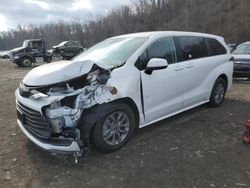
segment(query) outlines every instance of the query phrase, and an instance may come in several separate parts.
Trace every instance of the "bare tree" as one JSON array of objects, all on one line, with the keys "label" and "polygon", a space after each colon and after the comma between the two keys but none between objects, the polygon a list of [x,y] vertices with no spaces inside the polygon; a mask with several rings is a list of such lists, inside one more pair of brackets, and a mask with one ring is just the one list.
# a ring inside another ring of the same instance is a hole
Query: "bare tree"
[{"label": "bare tree", "polygon": [[232,0],[138,0],[129,6],[122,6],[112,10],[105,16],[97,16],[90,18],[84,22],[80,19],[76,19],[70,22],[59,21],[56,23],[50,23],[38,25],[34,24],[30,24],[26,26],[19,25],[16,29],[0,33],[0,50],[11,49],[15,47],[20,46],[25,39],[37,38],[41,38],[46,41],[49,48],[65,40],[77,40],[87,47],[107,38],[116,35],[134,32],[150,31],[157,30],[177,30],[188,31],[205,32],[224,36],[228,42],[242,42],[250,39],[250,0],[242,0],[238,1]]}]

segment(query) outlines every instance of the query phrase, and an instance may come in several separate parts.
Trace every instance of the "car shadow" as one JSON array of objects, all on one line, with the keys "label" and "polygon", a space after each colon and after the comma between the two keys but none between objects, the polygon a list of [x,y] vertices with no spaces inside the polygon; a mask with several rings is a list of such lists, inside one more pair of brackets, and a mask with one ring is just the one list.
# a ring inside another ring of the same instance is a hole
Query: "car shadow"
[{"label": "car shadow", "polygon": [[[137,141],[139,139],[145,139],[146,136],[152,136],[152,132],[157,131],[162,128],[166,131],[167,129],[171,129],[174,125],[181,124],[190,121],[195,118],[205,113],[210,110],[214,110],[211,108],[206,104],[205,104],[189,110],[168,118],[162,120],[152,124],[145,127],[136,129],[134,135],[130,138],[129,142]],[[35,156],[31,158],[35,159],[41,158],[41,160],[45,163],[49,165],[60,164],[60,163],[70,165],[74,164],[74,159],[72,155],[68,155],[52,154],[46,151],[41,150],[39,147],[35,146],[32,142],[28,142],[27,147],[28,152]],[[98,151],[92,146],[91,145],[89,149],[84,156],[79,158],[79,162],[78,166],[83,161],[87,161],[89,162],[95,160],[100,157],[112,155],[119,151],[120,150],[110,153],[102,153]],[[124,146],[126,147],[128,144]]]},{"label": "car shadow", "polygon": [[[225,148],[225,157],[234,154],[235,148],[239,148],[243,152],[240,141],[241,130],[241,124],[249,115],[249,103],[247,103],[226,98],[223,104],[220,108],[209,108],[206,104],[195,108],[158,122],[141,129],[138,129],[127,144],[120,150],[110,153],[104,154],[99,152],[92,148],[89,151],[85,156],[79,159],[79,164],[74,164],[73,156],[52,155],[45,151],[43,151],[27,140],[26,151],[29,156],[31,165],[38,173],[36,178],[43,187],[59,185],[63,183],[66,188],[69,184],[73,187],[87,185],[91,183],[98,186],[118,185],[130,185],[141,184],[137,181],[145,181],[144,175],[150,173],[154,178],[158,177],[162,165],[167,165],[171,172],[175,172],[175,168],[190,169],[188,164],[196,164],[200,162],[200,155],[191,153],[190,158],[182,159],[183,155],[190,152],[196,152],[205,148],[210,148],[211,151],[218,153]],[[213,154],[206,154],[219,164],[217,160],[216,156],[210,156]],[[121,182],[116,179],[120,177],[128,181]],[[237,142],[233,142],[233,147],[231,142],[236,140],[229,138],[238,138]],[[227,158],[230,163],[235,159]],[[234,149],[226,150],[229,146],[234,148]],[[155,181],[147,179],[147,181],[152,183]],[[178,177],[178,172],[172,175]],[[198,155],[197,159],[192,155]],[[172,164],[178,165],[177,167],[170,165]],[[146,165],[148,168],[141,168]],[[208,163],[206,168],[210,167]],[[192,170],[195,172],[196,167]]]}]

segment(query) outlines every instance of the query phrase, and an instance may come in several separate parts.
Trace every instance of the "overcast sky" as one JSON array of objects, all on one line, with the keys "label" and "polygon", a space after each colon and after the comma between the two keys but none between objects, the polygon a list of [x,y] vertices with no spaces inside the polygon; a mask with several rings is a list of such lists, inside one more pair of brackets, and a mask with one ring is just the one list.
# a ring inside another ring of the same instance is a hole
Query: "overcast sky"
[{"label": "overcast sky", "polygon": [[52,22],[60,20],[67,21],[78,19],[84,20],[93,15],[101,14],[102,15],[106,13],[111,9],[123,4],[129,4],[134,0],[0,0],[0,31],[4,31],[15,28],[18,24],[22,25],[26,25],[30,23],[38,24],[43,23]]}]

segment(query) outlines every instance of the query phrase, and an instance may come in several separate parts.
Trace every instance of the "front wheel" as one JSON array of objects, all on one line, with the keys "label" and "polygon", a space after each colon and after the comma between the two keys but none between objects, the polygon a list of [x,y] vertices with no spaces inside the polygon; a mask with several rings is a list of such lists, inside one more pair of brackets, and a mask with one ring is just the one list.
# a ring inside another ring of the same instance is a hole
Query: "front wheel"
[{"label": "front wheel", "polygon": [[60,54],[63,55],[64,55],[65,51],[62,49],[61,51],[60,49]]},{"label": "front wheel", "polygon": [[22,67],[31,67],[32,63],[31,59],[29,58],[23,58],[21,62]]},{"label": "front wheel", "polygon": [[97,121],[97,122],[92,133],[92,140],[95,147],[99,150],[105,152],[109,152],[117,150],[124,146],[125,144],[133,133],[135,128],[135,116],[133,112],[130,107],[125,104],[121,103],[113,104],[110,106],[111,110],[108,114],[107,112],[104,117]]},{"label": "front wheel", "polygon": [[209,105],[212,107],[216,107],[220,106],[224,99],[226,91],[226,83],[224,79],[222,78],[218,78],[215,83],[213,87],[212,93],[211,93]]}]

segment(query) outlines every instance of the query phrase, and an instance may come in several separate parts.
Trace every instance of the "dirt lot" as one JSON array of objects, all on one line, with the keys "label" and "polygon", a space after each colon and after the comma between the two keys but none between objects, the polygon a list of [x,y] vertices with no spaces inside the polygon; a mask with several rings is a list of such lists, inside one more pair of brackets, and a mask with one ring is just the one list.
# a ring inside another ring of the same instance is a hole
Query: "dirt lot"
[{"label": "dirt lot", "polygon": [[250,146],[243,146],[242,141],[243,125],[245,120],[250,117],[250,82],[244,81],[236,81],[222,106],[216,109],[210,108],[205,105],[139,130],[123,149],[109,154],[103,154],[91,149],[84,158],[80,159],[79,164],[75,165],[71,156],[53,156],[41,150],[27,140],[16,125],[16,116],[14,92],[23,76],[29,71],[19,68],[7,61],[0,61],[0,128],[0,187],[172,187],[198,187],[250,187]]}]

